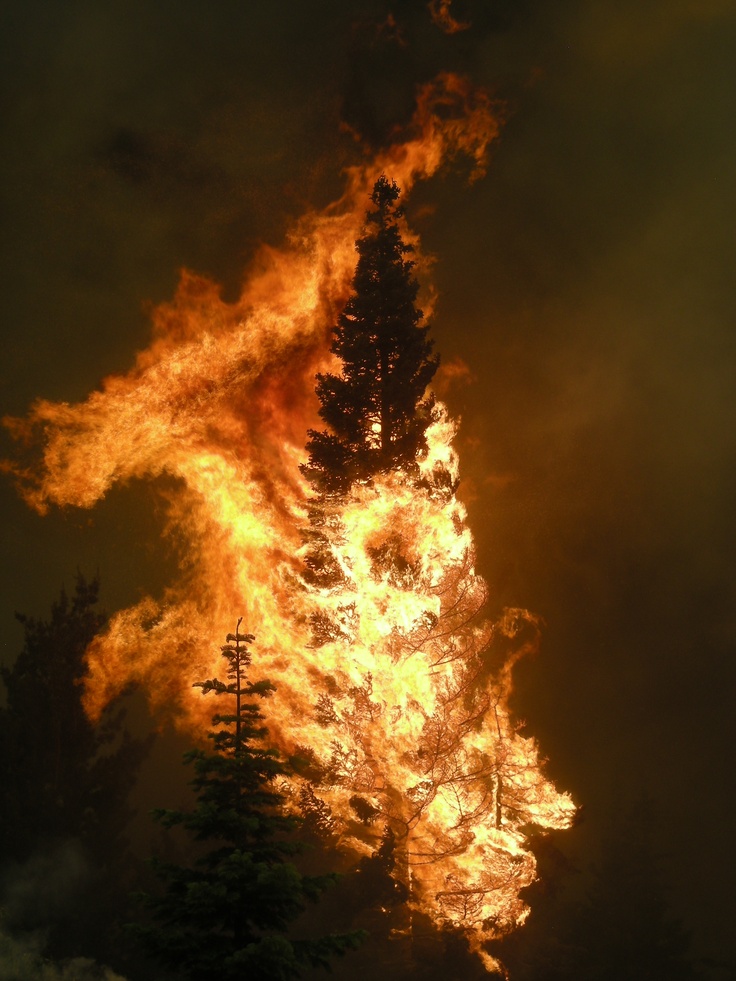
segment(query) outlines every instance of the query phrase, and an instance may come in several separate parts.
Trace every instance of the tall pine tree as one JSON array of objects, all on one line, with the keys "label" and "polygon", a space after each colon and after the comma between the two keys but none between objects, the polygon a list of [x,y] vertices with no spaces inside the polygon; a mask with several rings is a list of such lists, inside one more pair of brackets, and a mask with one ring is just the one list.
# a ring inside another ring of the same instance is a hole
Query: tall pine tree
[{"label": "tall pine tree", "polygon": [[164,895],[143,897],[156,922],[136,929],[159,962],[193,981],[223,981],[246,978],[250,981],[286,981],[299,976],[305,966],[328,966],[331,958],[358,944],[362,937],[357,932],[295,941],[286,935],[292,923],[303,912],[307,901],[315,900],[336,877],[302,875],[291,860],[300,848],[293,835],[298,821],[283,811],[284,799],[276,784],[288,772],[275,749],[263,745],[267,732],[256,698],[268,697],[274,689],[269,681],[251,682],[247,677],[253,635],[240,633],[240,619],[235,634],[229,634],[221,652],[227,663],[227,683],[214,678],[195,685],[230,702],[231,712],[213,715],[212,752],[196,749],[184,757],[196,770],[192,785],[197,801],[193,811],[159,810],[154,814],[165,827],[181,826],[201,848],[198,857],[186,867],[159,861],[153,866],[165,886]]},{"label": "tall pine tree", "polygon": [[326,431],[309,430],[309,462],[301,469],[318,492],[345,492],[354,481],[368,479],[374,474],[401,467],[411,469],[425,445],[425,435],[433,404],[432,396],[426,397],[427,386],[436,372],[440,358],[432,355],[432,344],[421,311],[415,305],[418,288],[410,255],[414,248],[402,238],[400,224],[404,212],[398,202],[401,193],[396,183],[382,176],[375,183],[371,197],[374,208],[367,213],[364,235],[355,243],[358,257],[351,295],[334,330],[332,351],[342,362],[341,374],[318,374],[316,391],[321,404],[320,415],[330,429]]}]

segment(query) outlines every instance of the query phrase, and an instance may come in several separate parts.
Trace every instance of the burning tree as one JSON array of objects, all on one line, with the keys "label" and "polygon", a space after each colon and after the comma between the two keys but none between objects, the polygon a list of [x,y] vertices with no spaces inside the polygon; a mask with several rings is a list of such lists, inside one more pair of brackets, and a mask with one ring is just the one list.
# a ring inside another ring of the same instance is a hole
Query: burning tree
[{"label": "burning tree", "polygon": [[213,692],[231,702],[232,711],[212,716],[212,753],[196,748],[184,757],[196,770],[192,785],[198,796],[194,811],[158,810],[155,817],[167,828],[182,826],[196,842],[209,844],[192,865],[182,866],[157,861],[154,869],[167,888],[163,895],[143,897],[157,924],[137,929],[150,950],[167,967],[181,971],[194,981],[249,978],[265,981],[282,981],[299,976],[304,965],[327,966],[331,958],[360,943],[360,934],[333,935],[311,940],[291,940],[285,935],[291,923],[303,912],[306,901],[316,899],[333,880],[333,876],[302,876],[290,859],[300,850],[293,837],[296,820],[283,812],[284,798],[276,786],[288,773],[276,750],[262,744],[267,732],[256,698],[267,698],[275,689],[269,681],[251,682],[247,677],[253,635],[240,633],[240,619],[235,634],[229,634],[221,652],[227,663],[227,683],[216,678],[194,684],[205,693]]},{"label": "burning tree", "polygon": [[357,242],[358,262],[351,295],[336,327],[332,351],[342,362],[341,374],[319,374],[317,392],[330,432],[309,431],[310,462],[302,468],[315,490],[305,551],[305,581],[311,601],[312,646],[319,650],[323,687],[313,711],[323,737],[311,734],[310,745],[321,747],[314,790],[340,815],[343,838],[359,849],[375,848],[382,830],[396,842],[397,869],[414,904],[430,909],[436,921],[466,930],[491,969],[496,965],[481,949],[480,941],[502,934],[524,920],[527,910],[518,893],[535,879],[535,861],[525,841],[536,828],[566,826],[574,810],[569,798],[559,796],[541,774],[536,746],[512,723],[507,705],[513,662],[537,643],[537,621],[525,611],[509,610],[495,624],[482,619],[486,587],[474,571],[474,553],[462,506],[454,495],[458,480],[457,458],[451,446],[454,426],[426,387],[438,365],[414,301],[418,290],[399,228],[398,187],[382,176],[374,186],[364,234]]}]

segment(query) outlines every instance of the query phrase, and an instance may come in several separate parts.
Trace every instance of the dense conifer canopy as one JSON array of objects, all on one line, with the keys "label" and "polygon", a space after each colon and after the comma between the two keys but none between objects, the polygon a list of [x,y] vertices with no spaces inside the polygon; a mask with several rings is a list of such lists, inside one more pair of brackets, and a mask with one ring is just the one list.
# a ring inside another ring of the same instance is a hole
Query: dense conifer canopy
[{"label": "dense conifer canopy", "polygon": [[[72,594],[63,590],[45,618],[15,614],[24,631],[23,647],[12,665],[0,669],[0,806],[0,947],[4,930],[42,931],[48,956],[67,957],[83,953],[108,957],[115,930],[113,921],[130,891],[131,860],[126,832],[133,813],[127,802],[152,739],[133,737],[128,730],[124,698],[117,699],[95,723],[86,715],[81,700],[86,648],[108,619],[97,608],[100,581],[78,574]],[[0,951],[0,977],[7,966]]]},{"label": "dense conifer canopy", "polygon": [[155,815],[165,827],[181,826],[202,847],[192,864],[155,863],[156,872],[166,887],[163,895],[143,897],[156,922],[136,929],[152,953],[164,965],[195,981],[223,981],[247,978],[251,981],[284,981],[299,976],[306,965],[327,966],[331,957],[358,943],[361,938],[357,933],[292,941],[286,934],[309,900],[317,899],[335,876],[303,876],[292,861],[300,849],[293,836],[298,821],[284,812],[284,799],[277,783],[288,773],[276,750],[263,744],[266,731],[258,702],[274,690],[269,681],[251,682],[247,677],[253,635],[239,633],[240,621],[235,634],[229,634],[222,653],[228,664],[228,682],[212,679],[196,684],[206,693],[212,691],[229,702],[230,712],[213,716],[212,751],[194,750],[185,758],[195,769],[196,806],[191,810],[158,810]]},{"label": "dense conifer canopy", "polygon": [[400,226],[403,210],[398,203],[400,191],[396,183],[381,175],[374,185],[363,236],[356,242],[358,260],[353,281],[353,291],[335,327],[332,351],[342,362],[341,374],[318,374],[316,391],[321,404],[320,415],[330,429],[326,431],[309,430],[309,462],[301,469],[319,492],[345,491],[353,481],[369,479],[373,474],[399,467],[410,469],[423,448],[433,401],[425,392],[439,365],[421,311],[415,304],[418,288],[410,257],[413,247],[402,238]]}]

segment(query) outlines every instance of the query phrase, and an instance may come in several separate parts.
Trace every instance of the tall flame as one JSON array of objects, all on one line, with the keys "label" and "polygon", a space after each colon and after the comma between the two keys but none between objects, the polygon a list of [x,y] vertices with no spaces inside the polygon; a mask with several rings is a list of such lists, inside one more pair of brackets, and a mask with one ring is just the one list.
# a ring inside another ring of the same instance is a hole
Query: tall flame
[{"label": "tall flame", "polygon": [[[276,682],[279,694],[268,707],[271,735],[285,746],[308,745],[330,778],[319,792],[331,807],[344,840],[369,851],[371,834],[357,822],[349,802],[357,796],[397,834],[417,902],[437,920],[467,927],[478,944],[523,920],[526,910],[518,892],[536,876],[533,856],[525,846],[528,827],[565,827],[575,807],[542,776],[535,742],[522,736],[510,718],[511,663],[536,641],[536,623],[525,611],[509,611],[495,624],[482,619],[487,587],[473,570],[474,551],[464,509],[449,489],[457,473],[453,423],[441,408],[430,429],[423,490],[398,471],[357,488],[331,520],[333,548],[346,585],[337,593],[307,588],[300,576],[309,491],[299,473],[307,427],[317,425],[314,375],[331,366],[330,329],[349,293],[358,238],[370,189],[380,173],[388,173],[407,192],[456,153],[468,154],[481,174],[488,145],[498,134],[497,116],[487,97],[456,76],[443,75],[420,91],[410,135],[346,175],[346,192],[338,202],[297,222],[284,248],[261,248],[236,303],[223,302],[214,283],[184,271],[175,298],[153,312],[154,339],[125,377],[111,377],[81,405],[37,401],[26,420],[5,420],[19,439],[43,434],[43,464],[33,472],[14,468],[27,502],[43,514],[51,504],[91,508],[116,483],[166,474],[175,478],[168,505],[169,526],[187,544],[182,578],[159,600],[148,597],[118,614],[88,649],[85,706],[92,718],[132,680],[146,691],[154,710],[174,711],[180,724],[200,730],[213,709],[191,683],[216,672],[219,641],[237,613],[257,637],[257,673]],[[312,644],[320,613],[340,629]],[[451,475],[444,489],[430,478],[440,472]]]}]

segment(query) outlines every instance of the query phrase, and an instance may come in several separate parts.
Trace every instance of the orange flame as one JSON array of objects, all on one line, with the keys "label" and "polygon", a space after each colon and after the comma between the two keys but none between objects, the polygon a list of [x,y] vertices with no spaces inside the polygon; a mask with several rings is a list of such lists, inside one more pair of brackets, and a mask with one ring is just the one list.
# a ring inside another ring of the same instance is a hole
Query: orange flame
[{"label": "orange flame", "polygon": [[[184,271],[174,300],[154,310],[154,340],[125,377],[112,377],[78,406],[37,401],[26,420],[5,420],[15,434],[30,439],[40,429],[44,439],[42,466],[33,473],[14,468],[27,503],[44,513],[50,504],[92,507],[114,483],[166,474],[176,479],[167,514],[172,529],[188,543],[182,578],[159,602],[149,597],[117,615],[88,649],[85,706],[92,718],[132,680],[146,691],[154,710],[176,713],[179,723],[199,731],[213,710],[191,683],[217,673],[219,640],[237,613],[257,637],[257,672],[279,686],[268,713],[272,736],[285,746],[308,745],[334,777],[322,795],[334,811],[344,840],[365,851],[369,835],[354,819],[347,801],[358,793],[395,830],[423,908],[440,921],[470,928],[477,944],[523,920],[526,911],[518,891],[535,879],[534,858],[525,847],[524,827],[567,827],[575,806],[542,777],[536,745],[518,732],[508,713],[511,663],[536,641],[535,620],[523,611],[510,611],[496,624],[482,621],[486,584],[475,574],[473,545],[464,509],[449,490],[440,493],[430,479],[421,491],[398,471],[357,488],[331,520],[336,560],[345,573],[345,586],[337,593],[306,588],[299,574],[309,491],[299,473],[307,427],[318,425],[313,375],[330,366],[329,331],[349,293],[354,254],[370,188],[386,172],[407,192],[458,152],[469,155],[479,176],[489,143],[498,135],[497,115],[487,97],[456,76],[444,75],[421,90],[410,135],[347,174],[347,189],[338,203],[300,219],[283,249],[261,248],[235,304],[224,303],[213,283]],[[425,474],[457,474],[453,424],[442,407],[430,430]],[[315,609],[339,625],[338,634],[311,648]],[[383,561],[394,549],[402,561]]]},{"label": "orange flame", "polygon": [[450,8],[452,0],[430,0],[428,6],[433,23],[447,34],[454,34],[468,29],[472,26],[469,22],[459,21],[453,16]]}]

